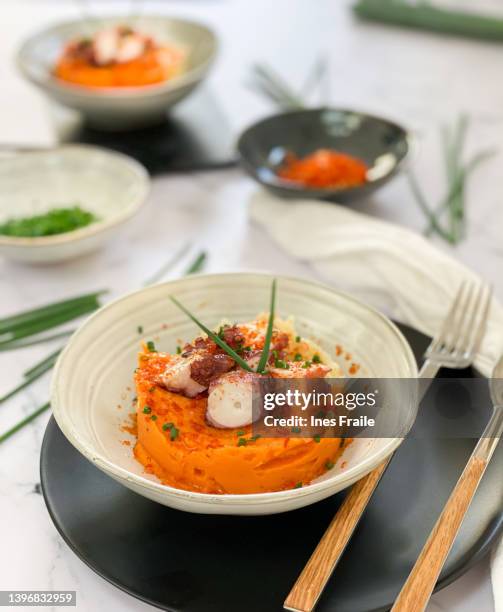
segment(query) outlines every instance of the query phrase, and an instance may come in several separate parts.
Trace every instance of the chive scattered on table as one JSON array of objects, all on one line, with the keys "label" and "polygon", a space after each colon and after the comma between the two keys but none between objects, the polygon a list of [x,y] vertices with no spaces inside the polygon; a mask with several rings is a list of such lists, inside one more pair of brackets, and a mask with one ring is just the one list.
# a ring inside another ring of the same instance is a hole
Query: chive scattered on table
[{"label": "chive scattered on table", "polygon": [[426,217],[428,223],[424,233],[428,236],[434,233],[438,234],[441,238],[453,245],[457,244],[465,237],[467,228],[467,220],[464,197],[467,180],[470,175],[480,164],[493,156],[496,152],[492,150],[484,150],[477,153],[467,162],[463,162],[463,154],[468,124],[468,119],[465,115],[461,115],[454,126],[444,126],[442,130],[442,143],[447,185],[445,195],[436,207],[431,207],[417,180],[412,172],[408,171],[407,178],[411,191],[418,205]]},{"label": "chive scattered on table", "polygon": [[28,370],[24,372],[23,376],[24,378],[18,385],[2,396],[0,398],[0,404],[6,401],[31,384],[39,378],[53,367],[62,349],[58,349],[40,362]]},{"label": "chive scattered on table", "polygon": [[197,273],[203,269],[206,261],[207,255],[205,251],[201,251],[196,257],[194,261],[188,266],[184,273],[186,276]]},{"label": "chive scattered on table", "polygon": [[486,40],[503,41],[503,19],[487,15],[477,14],[473,12],[462,11],[436,6],[430,2],[411,2],[403,0],[358,0],[352,7],[357,16],[363,19],[395,25]]},{"label": "chive scattered on table", "polygon": [[50,408],[50,403],[48,402],[30,414],[15,425],[10,429],[3,434],[0,435],[0,444],[2,443],[26,425],[32,421],[41,414]]}]

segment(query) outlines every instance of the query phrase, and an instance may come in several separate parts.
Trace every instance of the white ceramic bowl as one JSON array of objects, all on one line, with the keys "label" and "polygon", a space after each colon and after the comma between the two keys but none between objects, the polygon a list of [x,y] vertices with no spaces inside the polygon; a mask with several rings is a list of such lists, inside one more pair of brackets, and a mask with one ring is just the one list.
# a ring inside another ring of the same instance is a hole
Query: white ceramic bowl
[{"label": "white ceramic bowl", "polygon": [[0,224],[12,217],[22,217],[42,214],[53,208],[77,205],[96,214],[99,220],[83,228],[62,234],[32,238],[13,237],[0,235],[0,254],[10,259],[34,263],[49,263],[71,258],[93,251],[102,245],[120,230],[120,226],[137,212],[144,202],[149,191],[149,177],[142,165],[127,156],[96,147],[71,145],[41,152],[25,153],[0,159]]},{"label": "white ceramic bowl", "polygon": [[[74,21],[55,25],[36,33],[26,40],[17,53],[17,65],[25,77],[40,88],[52,99],[83,114],[91,125],[102,129],[113,130],[127,129],[161,122],[166,116],[166,111],[189,94],[205,77],[217,53],[217,39],[213,32],[205,26],[195,22],[158,15],[131,17],[116,16]],[[88,88],[63,82],[53,76],[53,68],[66,43],[77,36],[88,36],[102,28],[128,24],[142,32],[153,35],[159,42],[176,45],[187,53],[187,68],[181,75],[162,83],[139,87],[117,88]]]},{"label": "white ceramic bowl", "polygon": [[[278,513],[308,505],[325,498],[352,484],[373,469],[400,444],[401,439],[357,439],[350,445],[335,468],[311,484],[302,488],[278,492],[243,495],[218,495],[188,492],[160,484],[156,478],[145,474],[143,468],[133,457],[132,447],[122,443],[129,436],[121,430],[128,413],[132,411],[132,380],[141,338],[154,339],[159,349],[173,352],[180,339],[191,339],[199,333],[198,328],[169,301],[168,295],[174,295],[209,326],[217,325],[222,318],[239,321],[249,320],[265,309],[270,295],[271,276],[264,274],[241,273],[190,277],[140,290],[107,305],[91,317],[73,336],[58,361],[52,380],[51,401],[54,415],[65,436],[95,466],[137,493],[167,506],[190,512],[245,515]],[[335,345],[343,344],[361,365],[362,375],[366,377],[413,378],[417,376],[416,362],[408,344],[398,329],[384,316],[349,296],[322,285],[304,280],[280,277],[278,281],[278,313],[283,316],[294,315],[299,333],[303,336],[314,338],[337,360]],[[411,395],[410,406],[400,405],[416,416],[415,398]],[[143,337],[138,334],[138,325],[143,327]]]}]

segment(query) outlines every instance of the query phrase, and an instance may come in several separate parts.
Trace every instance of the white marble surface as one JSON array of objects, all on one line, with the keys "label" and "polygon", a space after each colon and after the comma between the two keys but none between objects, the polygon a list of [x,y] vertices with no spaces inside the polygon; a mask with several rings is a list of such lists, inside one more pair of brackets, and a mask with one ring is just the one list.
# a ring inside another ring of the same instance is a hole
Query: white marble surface
[{"label": "white marble surface", "polygon": [[[183,2],[143,2],[143,9],[197,17],[213,25],[222,39],[222,53],[209,81],[236,130],[268,111],[270,106],[250,92],[246,85],[249,66],[255,60],[270,60],[291,81],[300,83],[320,51],[331,57],[331,102],[345,106],[353,106],[390,116],[412,127],[418,135],[419,145],[413,164],[427,192],[438,198],[443,190],[437,123],[455,117],[459,111],[469,111],[473,118],[468,148],[495,146],[503,142],[503,83],[501,77],[501,46],[395,30],[355,22],[347,10],[348,0],[278,0],[274,2],[241,0],[187,1]],[[308,267],[290,260],[247,220],[247,198],[254,186],[238,169],[219,172],[170,176],[155,179],[148,207],[107,250],[71,263],[49,267],[30,268],[0,260],[0,316],[24,307],[102,287],[111,288],[111,297],[137,287],[152,272],[152,261],[164,261],[187,238],[193,242],[193,253],[203,247],[210,253],[208,272],[252,267],[303,275],[310,274]],[[76,558],[59,537],[35,488],[39,481],[38,458],[47,414],[0,447],[0,589],[77,589],[79,611],[150,609],[106,583]],[[13,50],[26,33],[53,19],[77,16],[79,3],[31,1],[0,3],[0,138],[1,142],[50,143],[52,136],[45,105],[40,95],[16,77],[11,61]],[[497,296],[503,299],[502,252],[503,208],[500,201],[501,154],[476,173],[468,188],[470,235],[464,244],[455,249],[441,245],[494,283]],[[459,580],[433,597],[429,609],[465,612],[494,610],[487,560],[483,561]],[[424,224],[403,178],[398,178],[371,200],[358,205],[359,209],[420,230]],[[0,432],[5,430],[47,399],[48,376],[0,408]],[[0,355],[0,392],[7,390],[34,361],[48,353],[50,347],[41,347]],[[123,9],[120,3],[95,2],[90,4],[97,13]]]}]

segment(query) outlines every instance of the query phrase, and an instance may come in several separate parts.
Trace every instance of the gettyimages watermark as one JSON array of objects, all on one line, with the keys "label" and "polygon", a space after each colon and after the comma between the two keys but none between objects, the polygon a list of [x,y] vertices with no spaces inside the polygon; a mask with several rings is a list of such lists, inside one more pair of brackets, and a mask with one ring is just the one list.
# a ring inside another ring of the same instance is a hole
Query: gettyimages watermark
[{"label": "gettyimages watermark", "polygon": [[[486,423],[492,405],[487,380],[474,378],[396,379],[349,378],[325,379],[280,379],[264,378],[254,382],[253,395],[253,436],[267,437],[360,438],[431,437],[448,438],[475,438],[480,436]],[[428,411],[429,428],[422,428],[418,413]]]}]

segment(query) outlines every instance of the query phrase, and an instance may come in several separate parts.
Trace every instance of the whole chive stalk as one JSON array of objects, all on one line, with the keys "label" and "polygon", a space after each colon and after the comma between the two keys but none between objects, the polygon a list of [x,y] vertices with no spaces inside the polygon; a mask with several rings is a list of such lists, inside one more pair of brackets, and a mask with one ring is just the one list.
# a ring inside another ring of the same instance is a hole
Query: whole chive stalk
[{"label": "whole chive stalk", "polygon": [[46,318],[51,318],[58,315],[63,315],[69,311],[72,311],[84,303],[97,303],[99,296],[106,292],[100,291],[47,305],[22,312],[18,314],[0,319],[0,334],[7,333],[25,325],[32,324]]},{"label": "whole chive stalk", "polygon": [[52,315],[49,317],[44,317],[17,327],[11,331],[0,334],[0,349],[8,348],[9,344],[18,340],[39,334],[47,330],[52,329],[95,310],[99,307],[99,302],[95,299],[83,302],[69,310]]},{"label": "whole chive stalk", "polygon": [[63,349],[60,348],[50,354],[42,360],[24,372],[23,375],[26,379],[36,374],[40,370],[45,373],[45,367],[47,366],[52,367],[56,361]]},{"label": "whole chive stalk", "polygon": [[255,79],[257,89],[263,94],[272,99],[273,102],[282,108],[287,109],[301,109],[305,107],[303,100],[285,83],[277,73],[267,66],[262,64],[256,64],[253,68],[253,72]]},{"label": "whole chive stalk", "polygon": [[42,334],[10,342],[5,345],[0,345],[0,352],[5,351],[9,351],[28,347],[49,342],[58,339],[70,336],[75,332],[75,328],[51,334]]},{"label": "whole chive stalk", "polygon": [[4,433],[0,435],[0,444],[5,441],[14,434],[36,418],[41,414],[50,408],[50,403],[48,402],[30,414],[10,429]]},{"label": "whole chive stalk", "polygon": [[353,5],[353,10],[360,18],[402,26],[488,40],[503,40],[503,19],[489,16],[478,15],[473,13],[438,8],[429,2],[417,2],[413,3],[402,0],[359,0]]},{"label": "whole chive stalk", "polygon": [[276,279],[274,279],[271,288],[271,296],[269,318],[262,353],[257,368],[257,373],[263,373],[266,367],[269,357],[269,352],[272,338],[275,313],[276,291]]},{"label": "whole chive stalk", "polygon": [[231,357],[240,367],[249,372],[254,372],[247,362],[240,357],[229,345],[216,334],[204,325],[175,298],[173,296],[169,296],[171,301],[183,312],[210,338]]},{"label": "whole chive stalk", "polygon": [[473,156],[469,162],[464,165],[461,158],[468,124],[467,116],[461,115],[453,129],[446,127],[442,130],[442,138],[447,185],[446,195],[435,209],[429,205],[417,181],[412,173],[408,172],[408,180],[413,196],[428,220],[428,224],[424,232],[428,236],[435,232],[450,244],[455,245],[464,237],[466,230],[466,220],[464,196],[465,185],[468,177],[477,167],[481,163],[494,155],[495,151],[491,150],[482,151]]},{"label": "whole chive stalk", "polygon": [[[441,215],[448,211],[452,201],[457,195],[460,190],[464,188],[464,184],[471,172],[475,170],[478,165],[494,156],[497,152],[494,150],[485,150],[473,156],[471,160],[459,171],[447,194],[436,209],[432,212],[435,219],[440,219]],[[430,221],[430,225],[426,228],[425,233],[428,236],[432,234],[435,230],[434,224]]]},{"label": "whole chive stalk", "polygon": [[188,267],[183,274],[186,276],[197,273],[204,267],[207,256],[206,251],[201,251],[194,260]]},{"label": "whole chive stalk", "polygon": [[61,350],[60,348],[58,350],[25,372],[23,381],[0,398],[0,404],[6,401],[31,384],[39,378],[53,367]]},{"label": "whole chive stalk", "polygon": [[143,286],[149,286],[157,283],[180,261],[189,250],[191,246],[190,242],[186,242],[169,259],[165,264],[143,283]]}]

